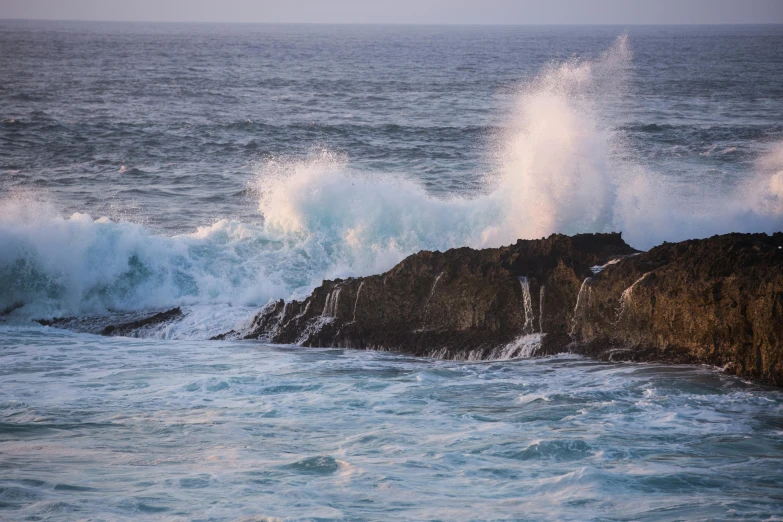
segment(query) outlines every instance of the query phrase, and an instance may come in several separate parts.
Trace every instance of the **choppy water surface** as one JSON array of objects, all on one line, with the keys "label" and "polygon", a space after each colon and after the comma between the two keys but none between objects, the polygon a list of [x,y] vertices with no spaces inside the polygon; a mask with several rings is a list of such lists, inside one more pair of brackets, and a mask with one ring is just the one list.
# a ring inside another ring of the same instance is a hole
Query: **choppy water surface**
[{"label": "choppy water surface", "polygon": [[[555,233],[619,231],[635,247],[726,232],[783,230],[783,27],[370,27],[19,22],[0,23],[0,519],[135,519],[232,520],[252,515],[299,519],[401,520],[540,519],[778,519],[783,518],[783,398],[781,392],[741,382],[708,368],[600,364],[573,357],[465,364],[374,353],[204,341],[214,335],[242,326],[269,300],[306,295],[324,279],[380,273],[417,250],[496,246]],[[71,317],[88,332],[119,317],[136,317],[180,305],[185,319],[143,332],[147,339],[110,339],[35,326],[34,318]]]},{"label": "choppy water surface", "polygon": [[575,357],[469,364],[410,358],[390,353],[266,346],[254,343],[128,340],[35,329],[8,329],[0,341],[2,401],[0,412],[0,519],[108,519],[137,518],[228,520],[253,516],[333,520],[607,519],[620,520],[778,519],[783,513],[783,393],[720,375],[709,368],[602,364]]},{"label": "choppy water surface", "polygon": [[0,34],[0,188],[0,311],[22,307],[21,316],[66,316],[114,310],[205,304],[262,306],[269,300],[305,294],[324,279],[380,273],[418,250],[497,246],[556,233],[620,231],[635,248],[728,232],[774,232],[783,226],[783,27],[505,27],[303,26],[23,22],[1,21]]}]

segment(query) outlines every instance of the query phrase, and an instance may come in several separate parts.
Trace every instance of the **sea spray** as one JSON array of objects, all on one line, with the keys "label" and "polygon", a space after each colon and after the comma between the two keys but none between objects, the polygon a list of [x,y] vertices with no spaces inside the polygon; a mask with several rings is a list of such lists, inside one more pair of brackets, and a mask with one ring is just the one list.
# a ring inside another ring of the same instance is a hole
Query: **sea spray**
[{"label": "sea spray", "polygon": [[739,196],[707,199],[701,210],[682,212],[675,187],[633,161],[604,115],[606,106],[625,92],[632,60],[628,38],[622,35],[601,58],[553,64],[519,88],[517,102],[499,142],[495,144],[495,168],[486,176],[488,191],[473,198],[436,198],[406,175],[362,171],[352,167],[347,156],[318,148],[305,158],[276,157],[261,163],[253,187],[264,222],[255,225],[224,218],[191,233],[166,238],[139,224],[94,217],[80,213],[62,217],[53,206],[17,197],[0,200],[0,309],[16,317],[72,315],[105,311],[210,304],[260,306],[270,300],[305,295],[324,279],[382,273],[408,255],[422,249],[439,250],[467,245],[478,248],[509,244],[520,238],[538,238],[554,232],[569,233],[621,230],[630,244],[644,249],[664,240],[676,240],[730,231],[772,231],[783,227],[783,144],[773,144],[738,191]]},{"label": "sea spray", "polygon": [[539,76],[522,86],[496,161],[499,181],[494,195],[508,211],[495,230],[484,236],[505,244],[507,237],[535,238],[558,232],[569,234],[591,231],[606,231],[612,229],[615,192],[611,160],[613,134],[599,118],[599,99],[609,91],[616,94],[625,77],[623,73],[631,62],[627,36],[621,36],[601,59],[595,62],[577,60],[547,67]]},{"label": "sea spray", "polygon": [[257,240],[263,234],[259,228],[224,219],[190,234],[172,237],[154,235],[142,225],[126,222],[114,222],[106,218],[94,219],[88,215],[76,213],[64,218],[48,204],[20,200],[1,200],[0,206],[0,309],[19,303],[26,305],[18,313],[41,316],[68,315],[148,308],[164,308],[176,305],[223,304],[258,306],[279,295],[289,295],[294,287],[310,287],[311,281],[305,274],[281,270],[285,261],[270,245],[260,245]]},{"label": "sea spray", "polygon": [[438,359],[454,360],[474,362],[493,361],[498,361],[529,358],[532,357],[541,346],[542,340],[542,334],[526,334],[519,337],[510,343],[490,349],[477,349],[466,351],[453,351],[448,348],[440,348],[427,353],[427,357]]}]

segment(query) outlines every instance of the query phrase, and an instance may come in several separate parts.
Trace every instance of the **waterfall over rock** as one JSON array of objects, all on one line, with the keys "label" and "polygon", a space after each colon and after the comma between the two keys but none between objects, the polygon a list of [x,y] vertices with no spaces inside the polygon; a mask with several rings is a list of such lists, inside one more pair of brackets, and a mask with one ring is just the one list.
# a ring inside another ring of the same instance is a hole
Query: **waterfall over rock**
[{"label": "waterfall over rock", "polygon": [[534,320],[533,313],[532,300],[530,292],[530,284],[528,278],[520,275],[519,279],[522,290],[523,299],[524,315],[525,320],[523,330],[527,334],[532,333],[534,326],[533,327]]}]

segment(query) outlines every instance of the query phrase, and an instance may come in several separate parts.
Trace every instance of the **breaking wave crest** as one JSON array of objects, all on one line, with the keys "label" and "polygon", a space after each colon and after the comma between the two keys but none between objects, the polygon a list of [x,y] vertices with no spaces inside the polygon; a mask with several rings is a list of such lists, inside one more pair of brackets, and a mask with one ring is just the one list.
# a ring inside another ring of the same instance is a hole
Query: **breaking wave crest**
[{"label": "breaking wave crest", "polygon": [[408,255],[422,249],[443,249],[460,246],[487,247],[512,243],[519,238],[538,238],[555,232],[572,233],[622,230],[628,243],[645,249],[663,240],[678,240],[732,231],[771,231],[783,228],[783,142],[772,147],[732,195],[708,193],[699,209],[684,206],[675,184],[619,157],[622,144],[604,119],[603,108],[623,92],[632,62],[627,37],[622,36],[598,61],[575,60],[546,68],[539,76],[521,87],[506,132],[493,151],[494,167],[486,177],[487,191],[476,197],[436,198],[409,177],[354,170],[347,157],[322,149],[303,159],[277,158],[260,165],[253,186],[265,221],[257,226],[225,218],[192,233],[171,237],[156,235],[143,225],[76,213],[65,218],[51,205],[26,198],[9,197],[0,201],[0,312],[46,316],[198,304],[258,306],[270,299],[304,294],[325,278],[365,275],[386,270]]}]

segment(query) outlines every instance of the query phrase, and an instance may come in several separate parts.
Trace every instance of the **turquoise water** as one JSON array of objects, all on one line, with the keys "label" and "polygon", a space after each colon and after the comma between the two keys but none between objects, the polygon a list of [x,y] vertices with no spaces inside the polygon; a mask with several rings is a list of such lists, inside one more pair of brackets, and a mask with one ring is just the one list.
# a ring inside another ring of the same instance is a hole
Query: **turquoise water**
[{"label": "turquoise water", "polygon": [[470,364],[411,358],[391,353],[262,345],[254,342],[163,341],[98,337],[46,329],[8,328],[1,339],[0,512],[6,519],[117,519],[230,520],[264,516],[295,520],[488,520],[654,520],[779,519],[783,512],[783,393],[719,374],[711,368],[599,363],[573,356]]}]

